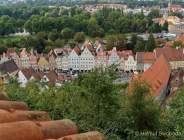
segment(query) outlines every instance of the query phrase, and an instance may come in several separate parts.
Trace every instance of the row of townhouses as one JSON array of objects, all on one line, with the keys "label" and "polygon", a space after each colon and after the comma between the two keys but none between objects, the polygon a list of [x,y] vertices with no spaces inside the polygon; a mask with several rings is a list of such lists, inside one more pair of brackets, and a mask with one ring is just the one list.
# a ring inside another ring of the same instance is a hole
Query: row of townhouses
[{"label": "row of townhouses", "polygon": [[59,48],[51,50],[48,54],[35,54],[33,51],[27,52],[26,49],[22,49],[22,50],[19,54],[14,51],[9,51],[0,56],[0,65],[7,61],[12,59],[17,65],[20,69],[31,68],[37,71],[42,71],[44,72],[54,70],[58,72],[67,71],[89,71],[97,67],[106,67],[114,64],[117,65],[118,69],[122,71],[137,71],[141,72],[145,71],[155,62],[158,57],[162,54],[166,57],[172,69],[184,68],[184,52],[182,48],[172,48],[167,46],[162,48],[157,48],[152,52],[138,52],[134,55],[131,50],[117,51],[115,47],[110,51],[104,51],[102,47],[94,48],[92,43],[86,41],[82,47],[75,47],[74,49],[68,48]]},{"label": "row of townhouses", "polygon": [[35,70],[44,71],[54,70],[61,71],[66,71],[70,70],[77,71],[87,71],[91,70],[96,67],[105,67],[109,65],[115,64],[119,64],[119,69],[127,71],[134,70],[136,70],[136,62],[133,55],[133,52],[129,50],[123,51],[117,51],[115,47],[110,51],[104,51],[101,47],[97,47],[95,48],[93,44],[89,42],[85,42],[81,47],[75,47],[74,49],[68,48],[57,48],[52,50],[47,54],[37,54],[32,51],[28,52],[25,48],[20,51],[20,53],[16,53],[15,51],[9,50],[7,52],[0,56],[0,64],[2,64],[7,61],[12,59],[17,65],[20,69],[31,68]]},{"label": "row of townhouses", "polygon": [[[0,82],[4,83],[8,82],[11,77],[16,77],[19,82],[24,86],[28,83],[27,82],[34,79],[45,83],[49,83],[53,85],[59,85],[65,82],[73,79],[77,75],[72,75],[69,71],[89,71],[97,67],[106,67],[115,64],[120,71],[135,71],[139,73],[152,73],[156,71],[155,73],[162,73],[156,70],[162,70],[162,64],[160,65],[154,66],[161,56],[164,56],[164,58],[167,62],[171,71],[182,70],[184,69],[184,52],[183,48],[174,48],[167,46],[161,48],[157,48],[152,52],[137,52],[135,54],[130,50],[119,51],[114,48],[110,51],[104,51],[102,45],[95,47],[91,42],[86,42],[80,47],[75,47],[74,49],[66,48],[60,48],[51,50],[48,54],[37,54],[32,51],[29,52],[24,49],[18,53],[13,50],[9,50],[0,57]],[[68,71],[68,72],[64,74],[63,71]],[[124,81],[126,79],[119,78]],[[161,75],[157,77],[162,77]]]}]

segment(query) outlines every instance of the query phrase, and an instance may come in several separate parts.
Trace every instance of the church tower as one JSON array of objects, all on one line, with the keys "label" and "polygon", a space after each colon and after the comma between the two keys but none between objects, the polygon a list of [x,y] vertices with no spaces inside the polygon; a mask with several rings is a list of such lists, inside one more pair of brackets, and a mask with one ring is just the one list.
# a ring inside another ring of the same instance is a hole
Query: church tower
[{"label": "church tower", "polygon": [[172,0],[169,0],[168,7],[168,12],[170,13],[171,12]]}]

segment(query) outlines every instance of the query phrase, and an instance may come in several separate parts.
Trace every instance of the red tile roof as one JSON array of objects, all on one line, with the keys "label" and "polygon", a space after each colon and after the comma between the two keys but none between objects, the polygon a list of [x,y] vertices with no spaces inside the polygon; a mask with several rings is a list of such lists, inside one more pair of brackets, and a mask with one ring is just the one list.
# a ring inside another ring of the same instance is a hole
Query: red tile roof
[{"label": "red tile roof", "polygon": [[1,64],[0,65],[0,71],[4,73],[10,73],[10,74],[15,72],[18,71],[18,67],[14,61],[12,60],[10,60]]},{"label": "red tile roof", "polygon": [[151,87],[153,91],[153,96],[157,97],[158,96],[159,96],[162,90],[168,83],[170,77],[170,73],[171,73],[170,67],[167,60],[166,59],[162,54],[151,67],[146,71],[142,74],[141,79],[146,81]]},{"label": "red tile roof", "polygon": [[78,129],[75,123],[74,123],[70,120],[65,119],[65,120],[49,121],[43,122],[39,122],[39,125],[44,135],[45,140],[46,139],[53,138],[55,139],[60,138],[64,136],[75,134],[79,133],[78,132]]},{"label": "red tile roof", "polygon": [[24,75],[28,80],[33,76],[35,79],[36,80],[40,80],[44,77],[42,76],[46,76],[49,80],[49,84],[50,84],[54,85],[58,79],[58,76],[56,72],[54,71],[50,71],[47,73],[34,71],[34,70],[30,68],[28,69],[23,69],[21,70]]},{"label": "red tile roof", "polygon": [[155,52],[156,58],[158,58],[162,55],[164,55],[167,60],[170,61],[183,61],[184,60],[184,56],[183,51],[179,50],[181,49],[177,49],[170,47],[166,47],[162,48],[157,48],[153,51]]},{"label": "red tile roof", "polygon": [[28,110],[28,107],[26,103],[24,102],[10,101],[4,101],[0,100],[0,109],[8,110],[11,109],[24,110]]},{"label": "red tile roof", "polygon": [[25,121],[27,122],[19,122],[9,123],[5,123],[0,125],[0,140],[44,140],[43,138],[43,134],[40,128],[35,123],[30,121]]},{"label": "red tile roof", "polygon": [[81,49],[78,47],[76,47],[73,49],[79,56],[81,52]]},{"label": "red tile roof", "polygon": [[[26,104],[22,102],[18,102],[6,101],[7,106],[6,108],[5,101],[0,101],[1,103],[4,102],[2,107],[9,110],[0,109],[0,140],[50,140],[58,139],[65,140],[69,140],[67,139],[74,140],[105,140],[105,138],[101,133],[97,132],[91,132],[80,134],[78,134],[78,130],[77,126],[73,122],[69,120],[65,120],[51,121],[49,116],[47,112],[41,111],[35,111],[19,110],[15,110],[11,108],[22,109],[23,106],[27,107],[27,105]],[[4,95],[0,99],[4,99],[5,94],[0,93],[0,94]]]},{"label": "red tile roof", "polygon": [[58,79],[58,76],[56,72],[54,71],[48,71],[50,72],[46,73],[45,74],[49,80],[49,84],[50,84],[54,85]]},{"label": "red tile roof", "polygon": [[92,131],[94,132],[81,133],[81,134],[66,136],[64,137],[57,140],[105,140],[104,136],[100,133],[96,131]]},{"label": "red tile roof", "polygon": [[128,56],[131,56],[129,55],[133,56],[133,54],[132,50],[126,50],[122,51],[119,51],[117,52],[119,56],[119,57],[128,58]]},{"label": "red tile roof", "polygon": [[42,72],[38,72],[34,70],[31,68],[26,68],[28,69],[23,69],[21,70],[25,77],[26,77],[29,81],[31,77],[34,77],[36,81],[37,80],[41,80],[41,79],[44,75],[44,73]]}]

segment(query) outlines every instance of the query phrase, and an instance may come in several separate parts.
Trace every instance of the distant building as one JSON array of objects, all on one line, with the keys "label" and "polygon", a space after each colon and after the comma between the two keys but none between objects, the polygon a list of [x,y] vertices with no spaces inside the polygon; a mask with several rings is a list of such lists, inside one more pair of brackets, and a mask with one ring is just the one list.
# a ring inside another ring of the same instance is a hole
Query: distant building
[{"label": "distant building", "polygon": [[108,53],[109,57],[108,58],[108,65],[111,65],[116,64],[116,66],[119,62],[120,58],[116,49],[116,47],[115,47],[110,51]]},{"label": "distant building", "polygon": [[36,72],[31,68],[27,69],[25,69],[19,70],[19,71],[17,75],[17,79],[20,84],[21,87],[25,87],[28,82],[32,80],[40,81],[41,77],[42,77],[42,73],[40,72]]},{"label": "distant building", "polygon": [[152,66],[152,65],[155,61],[156,60],[156,56],[155,56],[154,52],[137,52],[136,54],[137,68],[138,71],[145,71]]},{"label": "distant building", "polygon": [[29,59],[29,55],[27,51],[26,52],[26,48],[23,48],[20,53],[19,55],[20,59],[20,67],[23,68],[29,68],[30,66],[30,64],[29,61],[30,63]]},{"label": "distant building", "polygon": [[16,75],[18,71],[18,67],[14,61],[12,60],[10,60],[5,62],[1,64],[0,65],[0,81],[3,83],[8,83],[8,80],[11,78],[15,78]]},{"label": "distant building", "polygon": [[119,60],[118,65],[118,69],[122,71],[125,71],[126,69],[127,64],[125,63],[127,62],[129,57],[132,56],[133,56],[133,52],[130,50],[126,50],[122,51],[118,51]]},{"label": "distant building", "polygon": [[97,11],[98,10],[102,10],[103,8],[118,9],[122,9],[123,10],[128,8],[128,6],[124,4],[119,4],[111,3],[113,4],[110,3],[108,4],[93,4],[89,5],[91,4],[83,5],[82,7],[83,9],[90,13],[93,13]]},{"label": "distant building", "polygon": [[183,33],[184,33],[184,22],[180,23],[174,24],[170,24],[169,23],[168,28],[169,33],[179,35]]},{"label": "distant building", "polygon": [[69,48],[58,48],[54,49],[54,52],[56,56],[55,61],[56,65],[56,69],[59,71],[65,71],[69,70],[69,55],[71,51],[71,49]]},{"label": "distant building", "polygon": [[182,10],[182,6],[181,5],[173,4],[170,3],[168,6],[169,12],[175,12],[173,13],[177,12],[180,12]]},{"label": "distant building", "polygon": [[0,56],[0,64],[4,63],[10,60],[10,58],[5,52],[1,55]]},{"label": "distant building", "polygon": [[133,55],[129,55],[127,59],[126,61],[125,59],[125,66],[124,70],[127,71],[136,71],[137,69],[137,62],[134,57]]},{"label": "distant building", "polygon": [[163,48],[156,48],[154,51],[156,58],[157,60],[161,55],[165,55],[164,56],[167,60],[169,63],[172,70],[180,69],[182,68],[183,70],[184,66],[184,55],[183,48],[176,49],[171,47],[167,47],[167,46]]},{"label": "distant building", "polygon": [[95,66],[98,67],[104,68],[107,67],[108,63],[108,56],[106,51],[103,51],[103,49],[100,49],[97,53],[96,58],[96,62]]},{"label": "distant building", "polygon": [[41,71],[46,72],[50,70],[50,66],[48,58],[47,58],[43,56],[41,56],[38,60],[38,69]]},{"label": "distant building", "polygon": [[55,70],[56,68],[56,55],[53,51],[52,49],[48,54],[49,64],[50,64],[49,69],[51,70]]},{"label": "distant building", "polygon": [[32,49],[29,55],[29,61],[30,67],[36,70],[38,70],[38,62],[37,64],[38,59],[36,55],[34,53]]},{"label": "distant building", "polygon": [[58,78],[58,76],[56,72],[52,71],[46,72],[47,73],[41,72],[36,71],[31,68],[29,69],[23,69],[18,72],[17,77],[18,81],[22,87],[25,87],[27,83],[33,80],[41,82],[47,84],[51,85],[55,85],[60,82]]},{"label": "distant building", "polygon": [[68,59],[69,57],[69,68],[70,70],[79,71],[80,69],[80,57],[81,51],[79,47],[75,47],[71,52],[71,54],[70,52]]},{"label": "distant building", "polygon": [[15,63],[16,63],[19,68],[20,66],[20,60],[19,56],[15,50],[14,48],[8,48],[6,53],[8,57],[9,56],[12,60],[13,59]]},{"label": "distant building", "polygon": [[123,4],[117,4],[113,3],[115,4],[97,4],[96,7],[98,9],[108,8],[113,9],[126,9],[129,7],[127,5]]},{"label": "distant building", "polygon": [[168,32],[172,34],[180,35],[180,34],[184,33],[184,22],[179,18],[175,16],[168,16],[170,17],[166,17],[168,18],[166,19],[168,23]]},{"label": "distant building", "polygon": [[92,42],[87,42],[89,41],[85,42],[81,52],[80,59],[80,70],[83,71],[88,71],[92,70],[95,66],[95,57],[96,53],[95,55],[96,52],[91,43]]}]

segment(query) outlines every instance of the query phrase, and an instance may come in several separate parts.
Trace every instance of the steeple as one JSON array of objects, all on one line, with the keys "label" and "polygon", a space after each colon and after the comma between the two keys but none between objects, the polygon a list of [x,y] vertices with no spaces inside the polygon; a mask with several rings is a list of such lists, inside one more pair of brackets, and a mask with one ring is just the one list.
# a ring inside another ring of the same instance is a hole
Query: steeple
[{"label": "steeple", "polygon": [[169,14],[171,11],[172,0],[169,0],[168,7]]}]

